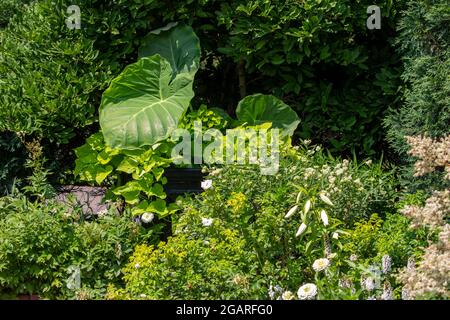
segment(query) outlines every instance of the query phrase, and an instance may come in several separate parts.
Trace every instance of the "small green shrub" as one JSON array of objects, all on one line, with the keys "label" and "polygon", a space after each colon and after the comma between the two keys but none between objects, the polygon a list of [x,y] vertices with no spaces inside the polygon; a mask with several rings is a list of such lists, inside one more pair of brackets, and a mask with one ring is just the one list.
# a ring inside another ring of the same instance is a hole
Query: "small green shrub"
[{"label": "small green shrub", "polygon": [[77,247],[78,251],[76,255],[72,256],[71,265],[75,267],[79,270],[80,280],[80,288],[73,288],[70,293],[69,298],[86,299],[101,299],[105,297],[106,289],[109,284],[122,284],[122,268],[127,262],[135,247],[139,243],[158,243],[161,235],[163,224],[155,224],[150,228],[144,229],[131,219],[131,215],[128,213],[122,216],[118,216],[114,213],[110,212],[95,221],[86,221],[75,224],[75,233],[77,240]]},{"label": "small green shrub", "polygon": [[112,209],[93,221],[86,221],[83,215],[78,209],[55,203],[52,199],[41,203],[28,201],[24,195],[17,195],[0,198],[0,293],[14,297],[20,294],[37,294],[44,298],[73,299],[101,299],[104,295],[108,284],[122,284],[121,270],[138,243],[158,243],[161,234],[162,224],[156,224],[146,230],[132,220],[131,214],[127,212],[119,217]]},{"label": "small green shrub", "polygon": [[381,219],[378,215],[374,215],[368,220],[357,223],[351,232],[342,238],[345,243],[343,251],[349,256],[353,254],[366,260],[366,262],[381,261],[382,256],[388,254],[392,259],[392,265],[396,268],[400,268],[407,264],[408,259],[412,257],[418,257],[420,253],[420,247],[426,244],[426,235],[425,230],[413,230],[409,228],[410,220],[401,214],[388,214],[385,220]]},{"label": "small green shrub", "polygon": [[[66,277],[65,270],[74,253],[73,246],[75,241],[74,226],[63,222],[58,218],[62,213],[62,208],[53,207],[47,211],[29,204],[25,201],[21,203],[27,210],[14,212],[4,215],[0,222],[0,283],[1,291],[13,292],[17,294],[39,294],[54,298],[62,295],[65,290],[65,285],[64,281]],[[53,209],[58,212],[49,213]]]}]

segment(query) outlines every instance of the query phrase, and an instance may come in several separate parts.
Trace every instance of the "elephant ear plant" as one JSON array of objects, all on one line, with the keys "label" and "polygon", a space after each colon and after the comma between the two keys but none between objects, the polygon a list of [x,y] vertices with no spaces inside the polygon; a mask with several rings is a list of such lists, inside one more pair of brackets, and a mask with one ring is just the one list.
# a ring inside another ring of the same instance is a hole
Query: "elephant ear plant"
[{"label": "elephant ear plant", "polygon": [[100,123],[106,143],[113,148],[132,149],[154,144],[169,137],[170,133],[177,128],[179,121],[187,109],[194,94],[192,87],[195,74],[198,69],[200,54],[199,40],[191,28],[184,25],[171,24],[164,28],[153,31],[146,37],[139,51],[140,60],[129,66],[114,80],[109,88],[105,91],[100,108]]},{"label": "elephant ear plant", "polygon": [[163,185],[167,183],[167,179],[162,175],[171,162],[170,155],[173,143],[168,138],[177,127],[187,109],[194,94],[192,87],[195,74],[198,69],[200,57],[200,44],[198,38],[190,27],[181,24],[173,23],[165,27],[151,32],[144,40],[139,51],[139,60],[129,66],[115,79],[104,93],[102,99],[99,118],[102,134],[98,133],[90,137],[85,144],[75,150],[77,156],[75,173],[82,180],[102,184],[106,182],[113,187],[108,191],[108,198],[114,200],[119,196],[127,203],[133,206],[131,210],[136,216],[146,212],[156,214],[161,218],[176,211],[176,206],[172,204],[167,207]]},{"label": "elephant ear plant", "polygon": [[[182,120],[194,95],[193,83],[200,61],[200,46],[198,38],[189,26],[173,23],[165,27],[151,32],[145,37],[139,52],[139,60],[127,67],[111,84],[109,88],[104,92],[100,108],[100,122],[102,133],[98,133],[90,137],[85,145],[75,150],[77,156],[75,172],[81,179],[99,184],[106,182],[113,186],[108,193],[108,199],[115,200],[119,197],[129,204],[134,214],[153,213],[162,218],[177,210],[174,204],[167,206],[165,193],[163,185],[167,183],[164,173],[171,163],[171,151],[175,143],[170,137],[173,131],[179,127],[186,127],[186,120],[189,116]],[[227,123],[229,119],[235,126],[250,127],[266,126],[281,129],[283,136],[291,137],[299,122],[298,114],[276,97],[257,94],[242,99],[237,108],[237,120],[215,113]]]}]

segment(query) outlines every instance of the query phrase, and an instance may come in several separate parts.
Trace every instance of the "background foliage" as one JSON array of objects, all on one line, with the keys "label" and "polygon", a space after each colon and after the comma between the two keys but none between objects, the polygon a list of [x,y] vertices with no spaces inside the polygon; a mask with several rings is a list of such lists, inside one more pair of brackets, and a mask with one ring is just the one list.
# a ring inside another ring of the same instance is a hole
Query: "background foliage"
[{"label": "background foliage", "polygon": [[448,124],[450,120],[450,78],[449,74],[450,64],[450,31],[448,26],[450,19],[450,8],[447,1],[415,0],[408,2],[408,7],[399,23],[399,35],[397,39],[398,49],[402,56],[405,70],[401,77],[405,83],[401,108],[392,110],[385,120],[388,140],[401,159],[402,163],[406,166],[403,173],[403,184],[411,191],[424,188],[428,191],[449,187],[449,183],[439,177],[443,175],[439,171],[419,179],[413,177],[413,164],[415,160],[407,154],[409,148],[404,136],[426,135],[432,137],[440,137],[449,133]]},{"label": "background foliage", "polygon": [[[273,0],[234,1],[205,0],[168,2],[164,1],[89,0],[85,1],[41,0],[27,7],[20,5],[27,2],[7,1],[2,5],[7,8],[0,33],[0,71],[5,75],[0,84],[0,131],[22,131],[34,137],[39,136],[42,140],[49,166],[53,166],[55,172],[64,172],[64,159],[74,159],[71,149],[96,130],[100,95],[110,81],[130,63],[136,61],[139,47],[149,31],[173,21],[181,21],[193,27],[200,39],[203,50],[200,69],[195,84],[196,99],[194,105],[204,104],[225,109],[233,116],[238,101],[246,94],[267,93],[281,98],[296,110],[303,121],[297,132],[300,137],[313,139],[338,152],[349,152],[354,149],[357,154],[372,155],[384,146],[381,119],[388,105],[396,106],[400,72],[398,58],[391,45],[399,12],[404,3],[384,0],[377,3],[382,9],[382,31],[369,31],[365,25],[367,8],[372,1],[290,0],[281,4]],[[65,26],[66,8],[73,4],[79,5],[82,12],[82,30],[70,30]],[[14,22],[5,25],[10,16]]]}]

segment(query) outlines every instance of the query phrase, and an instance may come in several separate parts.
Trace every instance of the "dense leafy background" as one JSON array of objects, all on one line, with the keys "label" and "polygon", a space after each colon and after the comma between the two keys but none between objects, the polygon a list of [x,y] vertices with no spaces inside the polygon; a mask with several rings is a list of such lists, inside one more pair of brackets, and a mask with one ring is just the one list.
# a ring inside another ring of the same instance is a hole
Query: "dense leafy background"
[{"label": "dense leafy background", "polygon": [[[392,40],[400,10],[405,4],[386,0],[377,3],[382,9],[382,30],[367,30],[365,25],[367,17],[366,9],[373,1],[289,0],[281,4],[275,0],[231,1],[206,0],[186,1],[162,1],[90,0],[86,1],[42,0],[25,7],[26,1],[5,1],[0,34],[2,53],[0,57],[0,70],[4,76],[0,85],[0,130],[23,131],[29,136],[38,136],[48,148],[47,157],[53,160],[54,171],[63,172],[60,160],[73,158],[72,149],[97,128],[97,112],[101,94],[111,80],[121,72],[126,65],[136,61],[139,47],[150,30],[162,27],[173,21],[181,21],[191,25],[200,38],[203,52],[200,70],[196,79],[195,90],[197,97],[194,103],[223,108],[233,115],[237,104],[243,94],[268,93],[281,98],[296,110],[302,120],[296,135],[323,143],[333,151],[378,156],[384,144],[381,120],[388,106],[396,107],[400,70],[399,59],[392,46]],[[68,30],[65,24],[66,8],[73,4],[81,6],[82,30]]]},{"label": "dense leafy background", "polygon": [[392,146],[400,156],[402,163],[406,165],[403,175],[403,185],[413,191],[424,187],[429,192],[434,189],[441,189],[449,184],[443,179],[438,178],[443,175],[439,171],[421,179],[414,179],[412,172],[412,165],[415,160],[407,155],[409,147],[406,143],[404,136],[426,135],[434,138],[444,136],[449,133],[450,113],[450,30],[449,26],[450,16],[450,7],[447,0],[441,1],[422,0],[420,1],[410,1],[407,9],[399,24],[398,49],[402,54],[405,70],[402,75],[405,85],[405,89],[403,93],[403,103],[399,109],[393,109],[385,119],[387,129],[387,137]]}]

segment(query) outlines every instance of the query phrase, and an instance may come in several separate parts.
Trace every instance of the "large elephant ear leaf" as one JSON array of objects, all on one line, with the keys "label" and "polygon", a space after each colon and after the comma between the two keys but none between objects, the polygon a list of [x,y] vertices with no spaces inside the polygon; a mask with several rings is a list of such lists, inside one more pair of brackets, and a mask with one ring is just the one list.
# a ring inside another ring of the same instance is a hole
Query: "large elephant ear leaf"
[{"label": "large elephant ear leaf", "polygon": [[177,126],[180,119],[187,109],[194,94],[192,87],[194,72],[177,74],[172,80],[172,70],[168,61],[158,55],[142,58],[137,62],[128,66],[117,78],[113,80],[109,88],[104,92],[100,108],[100,123],[106,143],[113,148],[134,149],[166,139]]},{"label": "large elephant ear leaf", "polygon": [[169,62],[173,71],[173,79],[178,73],[187,72],[198,69],[199,65],[201,51],[199,39],[191,27],[183,24],[171,23],[165,27],[151,31],[144,39],[139,51],[139,58],[146,57],[156,54],[159,54]]},{"label": "large elephant ear leaf", "polygon": [[254,94],[256,95],[247,96],[239,102],[236,112],[237,117],[240,122],[244,122],[251,126],[260,125],[264,123],[271,122],[273,128],[277,128],[282,130],[282,134],[292,136],[297,127],[300,122],[300,120],[295,111],[281,100],[271,95]]}]

